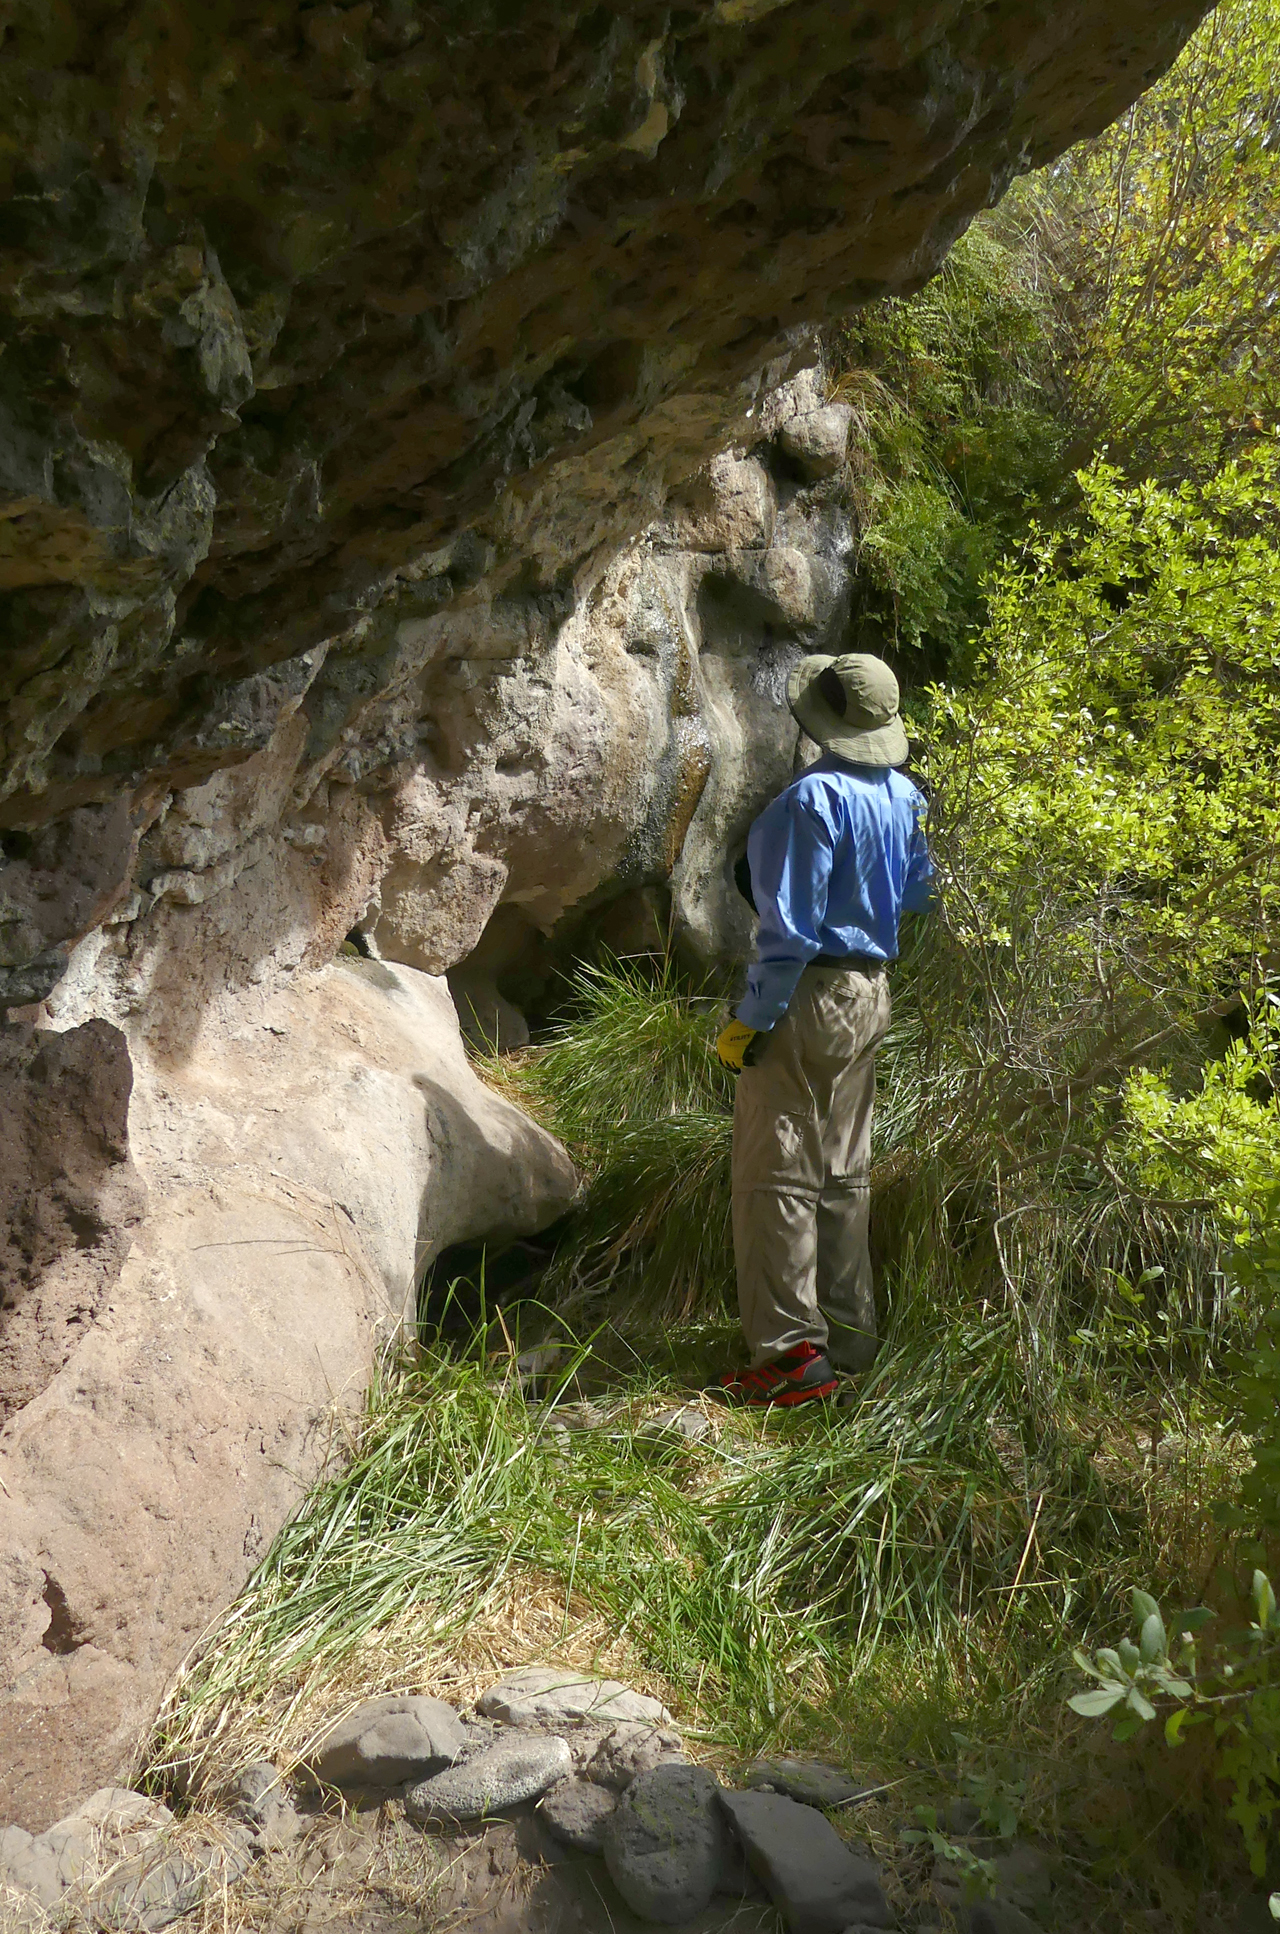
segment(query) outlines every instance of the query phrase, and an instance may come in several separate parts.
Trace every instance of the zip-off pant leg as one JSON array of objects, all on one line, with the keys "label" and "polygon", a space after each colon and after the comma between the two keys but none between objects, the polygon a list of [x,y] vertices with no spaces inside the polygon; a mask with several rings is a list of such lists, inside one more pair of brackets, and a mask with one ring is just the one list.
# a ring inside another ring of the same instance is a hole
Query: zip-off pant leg
[{"label": "zip-off pant leg", "polygon": [[851,1372],[866,1368],[874,1355],[876,1328],[869,1253],[870,1142],[876,1050],[890,1023],[888,977],[813,966],[805,970],[787,1013],[766,1038],[758,1061],[739,1076],[735,1106],[732,1175],[733,1229],[741,1321],[756,1366],[805,1341],[828,1351],[834,1366]]}]

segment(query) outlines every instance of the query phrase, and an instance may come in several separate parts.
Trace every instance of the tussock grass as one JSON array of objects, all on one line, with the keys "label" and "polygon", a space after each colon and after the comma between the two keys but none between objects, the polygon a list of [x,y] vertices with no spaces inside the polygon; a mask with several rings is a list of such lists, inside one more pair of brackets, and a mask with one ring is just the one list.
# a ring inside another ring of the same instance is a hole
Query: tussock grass
[{"label": "tussock grass", "polygon": [[[638,1373],[617,1381],[590,1427],[551,1430],[554,1402],[529,1405],[508,1365],[427,1353],[389,1373],[373,1396],[352,1461],[314,1493],[169,1699],[151,1758],[156,1777],[187,1768],[193,1790],[214,1788],[248,1758],[303,1756],[321,1729],[373,1691],[429,1690],[463,1703],[504,1666],[536,1659],[611,1671],[663,1697],[712,1758],[830,1739],[833,1719],[852,1752],[871,1759],[864,1689],[890,1659],[897,1689],[917,1685],[915,1730],[945,1751],[949,1726],[986,1713],[1004,1728],[1066,1622],[1080,1635],[1114,1615],[1119,1593],[1150,1572],[1155,1555],[1142,1493],[1117,1442],[1110,1463],[1087,1438],[1101,1420],[1082,1416],[1051,1441],[1035,1438],[1011,1325],[980,1320],[932,1322],[919,1309],[891,1341],[855,1412],[760,1416],[714,1411],[712,1435],[694,1446],[653,1432],[649,1419],[674,1393]],[[1182,1552],[1194,1551],[1209,1472],[1201,1470],[1176,1535]]]},{"label": "tussock grass", "polygon": [[1015,1767],[1025,1819],[1052,1831],[1072,1806],[1097,1808],[1096,1748],[1063,1709],[1060,1676],[1070,1646],[1115,1633],[1135,1584],[1195,1603],[1223,1552],[1213,1505],[1233,1489],[1245,1449],[1223,1428],[1212,1368],[1231,1316],[1209,1267],[1212,1234],[1099,1189],[1029,1187],[1011,1214],[980,1162],[944,1132],[930,1140],[925,1031],[908,994],[881,1059],[876,1149],[886,1342],[852,1409],[745,1415],[705,1402],[710,1431],[698,1444],[653,1431],[655,1412],[685,1400],[733,1348],[728,1231],[729,1085],[712,1058],[718,995],[682,992],[668,968],[604,966],[582,977],[577,1008],[548,1046],[490,1073],[570,1140],[589,1181],[585,1200],[543,1285],[550,1325],[571,1342],[536,1401],[523,1393],[499,1323],[454,1354],[434,1344],[387,1368],[347,1449],[171,1691],[151,1748],[150,1775],[200,1798],[258,1756],[289,1768],[357,1701],[383,1691],[430,1691],[463,1706],[508,1665],[536,1661],[611,1673],[665,1700],[697,1754],[724,1766],[773,1747],[832,1755],[891,1786],[871,1838],[938,1793],[938,1768]]}]

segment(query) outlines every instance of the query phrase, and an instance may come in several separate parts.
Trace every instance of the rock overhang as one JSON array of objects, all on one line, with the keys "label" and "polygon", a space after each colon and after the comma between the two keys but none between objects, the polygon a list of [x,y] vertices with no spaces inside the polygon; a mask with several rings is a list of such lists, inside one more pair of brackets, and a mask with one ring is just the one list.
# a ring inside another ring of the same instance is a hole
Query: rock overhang
[{"label": "rock overhang", "polygon": [[[245,756],[273,696],[245,683],[341,637],[372,688],[393,685],[414,645],[387,646],[375,613],[387,598],[410,620],[490,590],[538,591],[547,623],[598,557],[652,517],[670,483],[708,456],[749,402],[741,387],[816,318],[924,281],[967,221],[1021,171],[1105,124],[1172,56],[1204,8],[1199,0],[1044,6],[911,0],[888,9],[806,0],[724,0],[700,7],[529,5],[208,5],[136,0],[126,7],[27,8],[10,30],[7,327],[2,580],[10,596],[0,823],[21,829],[127,792],[138,806]],[[344,692],[321,672],[304,701],[321,737]]]}]

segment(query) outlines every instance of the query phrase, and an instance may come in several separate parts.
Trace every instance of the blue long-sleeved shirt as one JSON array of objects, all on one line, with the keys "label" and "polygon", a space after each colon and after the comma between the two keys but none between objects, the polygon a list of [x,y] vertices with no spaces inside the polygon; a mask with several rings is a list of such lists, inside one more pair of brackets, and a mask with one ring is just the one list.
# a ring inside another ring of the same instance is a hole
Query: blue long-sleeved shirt
[{"label": "blue long-sleeved shirt", "polygon": [[748,856],[753,893],[760,918],[756,960],[748,971],[748,992],[736,1011],[738,1020],[756,1029],[770,1029],[786,1010],[805,965],[817,955],[865,955],[888,961],[897,958],[900,913],[925,910],[932,897],[933,870],[924,834],[925,800],[913,783],[896,770],[855,766],[829,754],[805,770],[756,819],[749,835]]}]

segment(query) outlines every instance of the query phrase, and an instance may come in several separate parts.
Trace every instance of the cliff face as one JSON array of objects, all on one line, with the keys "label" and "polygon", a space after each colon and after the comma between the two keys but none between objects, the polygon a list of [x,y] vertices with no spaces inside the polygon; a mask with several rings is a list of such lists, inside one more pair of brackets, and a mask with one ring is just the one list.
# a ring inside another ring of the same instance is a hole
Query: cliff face
[{"label": "cliff face", "polygon": [[927,278],[958,231],[1009,179],[1109,120],[1172,55],[1203,8],[1199,0],[1079,0],[1060,6],[907,0],[887,10],[820,0],[729,0],[693,8],[362,2],[358,5],[12,2],[4,10],[8,137],[0,158],[5,210],[0,377],[0,576],[8,593],[0,684],[0,828],[6,829],[0,967],[10,1005],[36,1000],[56,982],[70,945],[124,901],[136,878],[136,842],[173,794],[258,755],[283,721],[296,723],[291,801],[344,785],[385,811],[430,741],[449,642],[483,610],[492,656],[468,649],[474,676],[550,641],[606,563],[744,416],[755,373],[772,360],[776,378],[802,324]]},{"label": "cliff face", "polygon": [[[0,1817],[40,1827],[129,1761],[171,1669],[242,1580],[325,1456],[327,1411],[356,1401],[379,1342],[411,1306],[415,1271],[449,1242],[544,1226],[575,1187],[565,1153],[468,1071],[456,1026],[519,1042],[556,952],[680,944],[703,960],[742,952],[749,932],[729,871],[751,818],[802,752],[782,694],[797,655],[845,641],[852,531],[842,479],[850,412],[828,402],[810,325],[884,291],[914,288],[1009,177],[1108,121],[1170,57],[1202,10],[1198,0],[910,1],[878,11],[821,0],[724,0],[694,8],[455,5],[31,1],[3,6],[7,118],[0,293],[0,1010],[0,1198]],[[353,927],[378,959],[334,959]]]}]

